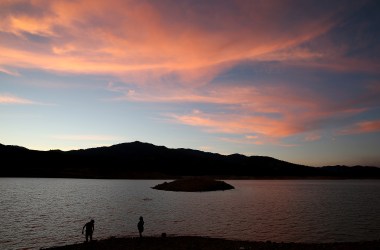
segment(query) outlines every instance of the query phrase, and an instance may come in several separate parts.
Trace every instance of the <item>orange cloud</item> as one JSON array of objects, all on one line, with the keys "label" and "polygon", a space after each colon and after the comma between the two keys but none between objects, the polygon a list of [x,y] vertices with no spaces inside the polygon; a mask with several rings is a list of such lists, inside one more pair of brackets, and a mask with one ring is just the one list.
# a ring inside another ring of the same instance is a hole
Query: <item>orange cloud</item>
[{"label": "orange cloud", "polygon": [[271,137],[283,137],[295,134],[295,133],[299,132],[297,128],[288,122],[287,123],[281,120],[277,120],[262,116],[250,116],[227,114],[221,114],[217,115],[213,114],[205,114],[195,113],[197,114],[181,115],[172,115],[170,116],[178,122],[186,125],[202,127],[209,132],[218,133],[241,134],[259,134]]},{"label": "orange cloud", "polygon": [[[31,10],[17,11],[13,1],[2,3],[4,16],[0,31],[15,34],[16,43],[0,44],[0,48],[3,53],[0,65],[25,68],[32,68],[73,73],[104,73],[129,77],[130,73],[135,73],[134,79],[138,82],[142,75],[152,71],[154,76],[177,72],[185,83],[196,83],[212,78],[209,72],[217,73],[222,64],[231,63],[241,60],[259,60],[291,58],[295,59],[320,57],[320,55],[298,50],[290,51],[285,55],[281,50],[295,46],[329,30],[334,23],[329,20],[330,12],[319,15],[319,19],[308,19],[290,26],[285,26],[288,31],[284,32],[286,16],[277,15],[279,8],[287,8],[283,3],[258,5],[240,2],[229,2],[239,13],[226,9],[220,9],[220,13],[214,12],[215,17],[203,17],[200,11],[213,9],[206,3],[191,12],[184,3],[170,4],[149,2],[143,1],[84,1],[35,1],[28,3]],[[46,39],[43,45],[28,38],[28,34]],[[249,14],[253,8],[256,15]],[[208,22],[200,23],[204,19]]]}]

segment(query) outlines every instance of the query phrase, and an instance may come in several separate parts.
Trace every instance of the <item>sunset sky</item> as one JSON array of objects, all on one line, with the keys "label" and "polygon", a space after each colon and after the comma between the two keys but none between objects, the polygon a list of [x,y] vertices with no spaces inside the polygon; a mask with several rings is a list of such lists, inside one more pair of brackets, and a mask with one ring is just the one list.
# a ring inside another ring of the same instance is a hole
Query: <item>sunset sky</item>
[{"label": "sunset sky", "polygon": [[298,0],[197,1],[93,0],[74,1],[50,0],[0,0],[0,144],[17,145],[40,150],[58,149],[65,150],[104,146],[136,140],[174,148],[189,148],[223,154],[265,155],[292,162],[314,166],[343,164],[348,165],[380,165],[380,1]]}]

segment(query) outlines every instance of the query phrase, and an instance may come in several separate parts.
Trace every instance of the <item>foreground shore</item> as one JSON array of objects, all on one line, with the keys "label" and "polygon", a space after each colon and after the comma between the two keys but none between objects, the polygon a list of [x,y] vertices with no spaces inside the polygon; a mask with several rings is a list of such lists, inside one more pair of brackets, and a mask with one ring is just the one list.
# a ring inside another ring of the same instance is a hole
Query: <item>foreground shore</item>
[{"label": "foreground shore", "polygon": [[229,240],[214,238],[187,236],[177,236],[175,237],[164,237],[166,238],[156,237],[132,238],[111,238],[104,240],[94,241],[90,243],[83,243],[42,249],[57,250],[78,250],[85,249],[114,250],[124,249],[133,250],[157,250],[161,249],[170,250],[240,250],[250,249],[265,250],[277,249],[286,250],[315,250],[319,249],[332,250],[367,250],[380,249],[380,240],[364,242],[340,243],[323,243],[319,244],[315,243],[282,243],[245,241]]}]

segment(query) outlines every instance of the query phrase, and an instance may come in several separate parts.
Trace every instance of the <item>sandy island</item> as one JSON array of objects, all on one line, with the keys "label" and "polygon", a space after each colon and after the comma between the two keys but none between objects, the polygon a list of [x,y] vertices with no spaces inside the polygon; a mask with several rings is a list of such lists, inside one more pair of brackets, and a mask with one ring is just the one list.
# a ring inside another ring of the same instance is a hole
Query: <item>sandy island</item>
[{"label": "sandy island", "polygon": [[193,236],[177,236],[173,237],[154,237],[132,238],[111,238],[103,240],[95,241],[88,243],[83,243],[57,247],[47,248],[42,248],[40,249],[72,250],[89,249],[110,250],[112,249],[117,250],[121,249],[134,250],[188,250],[242,250],[248,249],[263,250],[279,249],[284,250],[315,250],[319,249],[332,250],[369,250],[380,249],[380,240],[372,241],[345,243],[323,243],[319,244],[315,243],[283,243],[244,241],[230,240]]}]

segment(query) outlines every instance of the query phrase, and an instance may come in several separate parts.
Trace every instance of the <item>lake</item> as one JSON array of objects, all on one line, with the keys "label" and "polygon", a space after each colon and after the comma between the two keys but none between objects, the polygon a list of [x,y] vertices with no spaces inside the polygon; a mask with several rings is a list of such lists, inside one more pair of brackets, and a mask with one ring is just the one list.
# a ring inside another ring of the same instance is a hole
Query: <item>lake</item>
[{"label": "lake", "polygon": [[94,239],[104,239],[113,236],[138,236],[137,224],[140,216],[144,217],[145,227],[144,236],[157,236],[164,232],[168,235],[193,235],[257,241],[296,242],[332,242],[373,240],[380,239],[380,180],[227,180],[226,182],[234,186],[235,190],[196,193],[170,192],[151,189],[154,185],[164,182],[161,180],[105,180],[83,179],[0,178],[0,249],[32,249],[83,242],[85,237],[81,234],[82,226],[91,219],[95,220]]}]

